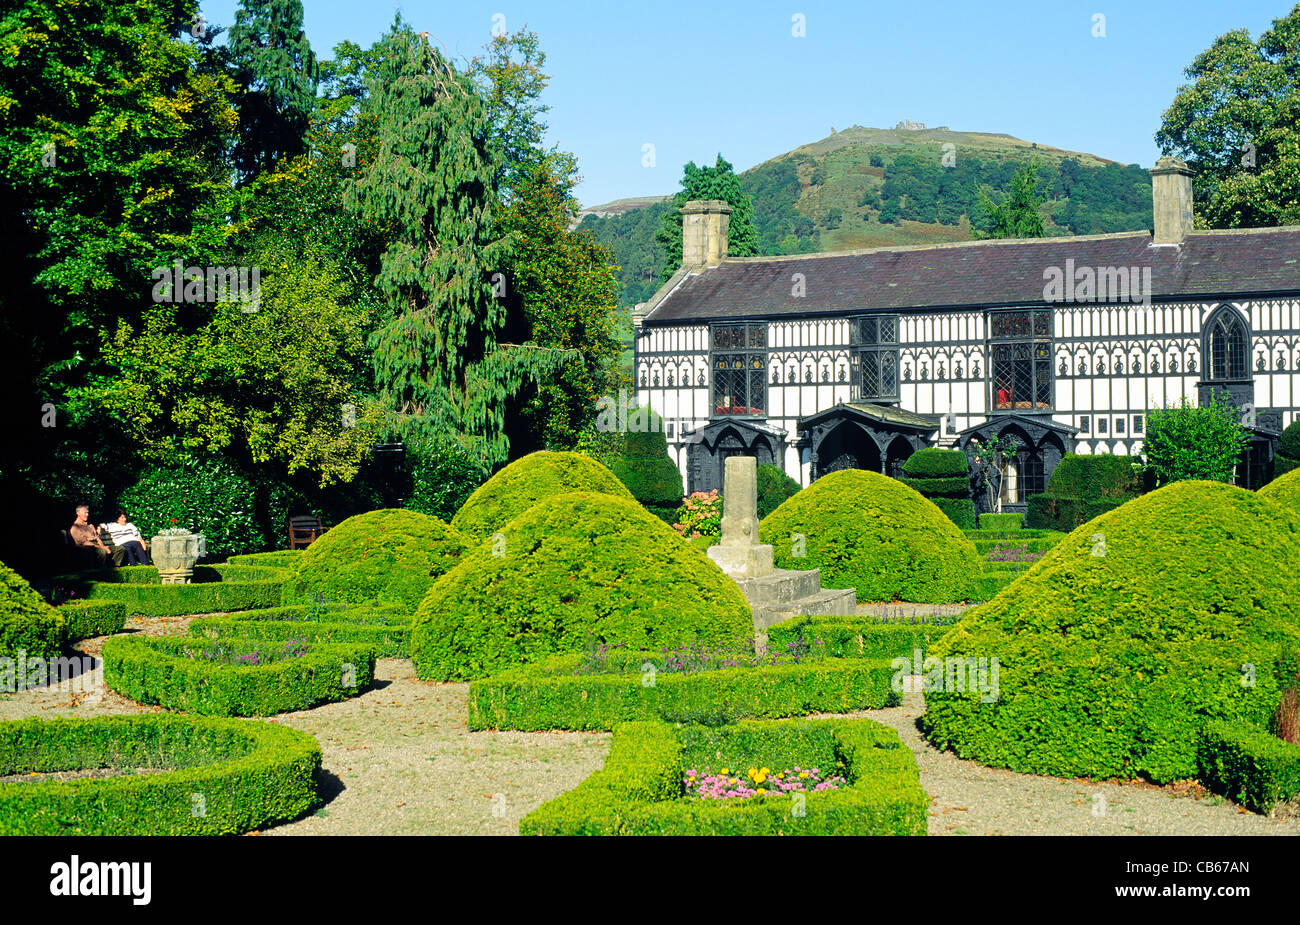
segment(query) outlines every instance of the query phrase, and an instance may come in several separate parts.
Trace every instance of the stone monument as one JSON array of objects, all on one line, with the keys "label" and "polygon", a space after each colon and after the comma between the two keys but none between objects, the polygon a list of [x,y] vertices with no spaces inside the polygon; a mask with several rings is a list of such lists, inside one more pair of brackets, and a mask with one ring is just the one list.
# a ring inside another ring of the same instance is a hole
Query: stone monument
[{"label": "stone monument", "polygon": [[724,572],[737,581],[769,574],[774,571],[773,546],[758,544],[757,491],[756,458],[747,456],[733,456],[725,460],[724,483],[724,511],[721,523],[721,542],[707,550],[709,556]]}]

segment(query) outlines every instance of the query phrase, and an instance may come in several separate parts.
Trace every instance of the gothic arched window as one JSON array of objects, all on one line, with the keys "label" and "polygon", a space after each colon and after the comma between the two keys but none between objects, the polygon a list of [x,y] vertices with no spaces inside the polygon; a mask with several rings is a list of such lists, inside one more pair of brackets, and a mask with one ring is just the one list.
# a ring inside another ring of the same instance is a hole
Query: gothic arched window
[{"label": "gothic arched window", "polygon": [[1209,381],[1246,379],[1249,347],[1249,338],[1244,320],[1233,308],[1225,307],[1216,312],[1210,319],[1205,332],[1204,356],[1206,360],[1204,373]]}]

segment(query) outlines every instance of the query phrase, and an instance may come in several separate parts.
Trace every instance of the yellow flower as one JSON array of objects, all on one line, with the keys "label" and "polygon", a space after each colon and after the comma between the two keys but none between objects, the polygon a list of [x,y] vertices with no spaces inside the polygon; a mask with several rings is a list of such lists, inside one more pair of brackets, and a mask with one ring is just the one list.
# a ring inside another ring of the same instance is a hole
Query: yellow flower
[{"label": "yellow flower", "polygon": [[764,788],[760,787],[756,790],[756,795],[764,795],[766,791],[765,790]]},{"label": "yellow flower", "polygon": [[721,768],[720,770],[720,774],[725,776],[729,774],[729,772],[727,768]]},{"label": "yellow flower", "polygon": [[801,779],[805,779],[809,777],[809,776],[808,772],[804,771],[802,771],[798,774]]}]

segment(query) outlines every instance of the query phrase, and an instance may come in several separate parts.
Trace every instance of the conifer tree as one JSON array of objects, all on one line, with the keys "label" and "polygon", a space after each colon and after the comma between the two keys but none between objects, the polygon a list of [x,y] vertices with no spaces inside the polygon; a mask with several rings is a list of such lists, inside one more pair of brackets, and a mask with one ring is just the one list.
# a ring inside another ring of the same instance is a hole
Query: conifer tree
[{"label": "conifer tree", "polygon": [[234,150],[234,162],[244,180],[269,169],[282,157],[292,158],[305,152],[305,138],[314,107],[319,69],[304,31],[302,0],[241,0],[229,41],[231,64],[241,91],[239,97],[239,137]]},{"label": "conifer tree", "polygon": [[665,258],[660,277],[660,285],[681,267],[682,255],[682,217],[679,210],[689,200],[725,200],[731,207],[728,231],[728,255],[733,256],[758,256],[758,242],[753,220],[753,204],[751,196],[744,190],[731,164],[719,154],[713,167],[699,167],[692,162],[686,163],[681,184],[683,189],[675,194],[656,237],[665,250]]}]

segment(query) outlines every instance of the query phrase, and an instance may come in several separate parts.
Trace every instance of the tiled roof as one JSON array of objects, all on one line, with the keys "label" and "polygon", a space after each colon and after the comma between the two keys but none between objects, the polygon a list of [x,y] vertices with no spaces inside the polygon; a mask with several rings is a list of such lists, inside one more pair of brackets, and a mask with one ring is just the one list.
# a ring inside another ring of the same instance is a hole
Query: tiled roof
[{"label": "tiled roof", "polygon": [[1152,246],[1149,233],[1008,240],[769,258],[727,258],[718,266],[687,274],[680,271],[649,303],[646,326],[737,318],[771,318],[852,314],[867,311],[956,308],[1044,303],[1045,269],[1073,260],[1075,267],[1151,267],[1151,298],[1158,301],[1190,297],[1266,296],[1300,293],[1300,227],[1238,231],[1200,231],[1189,234],[1180,245]]},{"label": "tiled roof", "polygon": [[865,402],[848,402],[835,405],[799,420],[801,430],[805,424],[827,417],[843,415],[847,410],[882,423],[892,424],[929,431],[937,430],[939,422],[938,415],[922,415],[905,409]]}]

